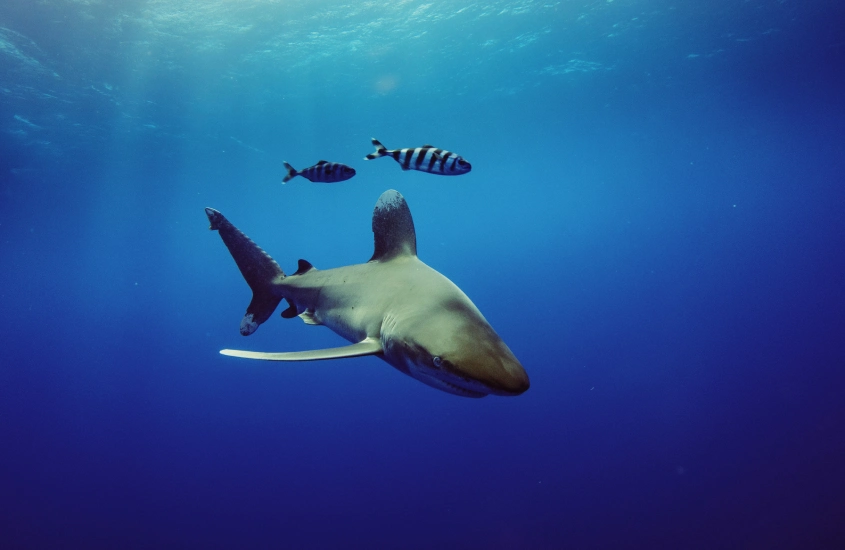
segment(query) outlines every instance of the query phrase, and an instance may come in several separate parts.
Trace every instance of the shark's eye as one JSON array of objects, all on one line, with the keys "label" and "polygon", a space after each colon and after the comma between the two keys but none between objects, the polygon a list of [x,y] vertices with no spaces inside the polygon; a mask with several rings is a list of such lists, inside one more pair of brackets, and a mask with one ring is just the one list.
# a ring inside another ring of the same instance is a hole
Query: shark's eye
[{"label": "shark's eye", "polygon": [[439,356],[435,356],[432,361],[435,367],[440,368],[441,368],[443,364],[443,360]]}]

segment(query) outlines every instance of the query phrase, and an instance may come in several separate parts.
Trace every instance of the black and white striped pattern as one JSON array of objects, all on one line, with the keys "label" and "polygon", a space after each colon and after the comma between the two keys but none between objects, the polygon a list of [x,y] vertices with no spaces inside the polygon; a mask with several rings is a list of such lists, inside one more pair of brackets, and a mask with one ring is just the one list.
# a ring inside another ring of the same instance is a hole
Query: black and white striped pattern
[{"label": "black and white striped pattern", "polygon": [[440,175],[459,175],[469,173],[472,165],[457,154],[428,145],[416,148],[408,148],[396,150],[387,150],[377,139],[373,138],[372,143],[376,148],[376,152],[366,156],[365,160],[371,160],[385,156],[391,156],[400,165],[403,170],[415,170]]},{"label": "black and white striped pattern", "polygon": [[299,172],[284,160],[283,163],[287,169],[287,173],[282,183],[286,183],[294,177],[301,176],[313,182],[328,183],[332,183],[347,180],[355,176],[356,172],[353,168],[341,163],[337,163],[321,160],[316,164]]}]

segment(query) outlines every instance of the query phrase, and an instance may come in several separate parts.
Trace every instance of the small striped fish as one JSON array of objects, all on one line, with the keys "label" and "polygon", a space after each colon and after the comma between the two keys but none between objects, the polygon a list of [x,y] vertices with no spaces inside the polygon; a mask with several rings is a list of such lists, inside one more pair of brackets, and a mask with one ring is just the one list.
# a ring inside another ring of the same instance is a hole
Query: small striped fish
[{"label": "small striped fish", "polygon": [[308,168],[298,171],[285,161],[283,163],[288,172],[281,183],[286,183],[294,177],[301,176],[313,182],[331,183],[348,180],[356,175],[356,171],[349,166],[339,163],[329,162],[321,159],[317,164]]},{"label": "small striped fish", "polygon": [[403,170],[416,170],[439,175],[460,175],[470,172],[471,164],[458,155],[451,152],[436,148],[430,145],[425,145],[421,147],[396,150],[387,150],[377,139],[373,138],[372,143],[376,148],[376,152],[365,156],[366,161],[386,156],[390,156],[399,163]]}]

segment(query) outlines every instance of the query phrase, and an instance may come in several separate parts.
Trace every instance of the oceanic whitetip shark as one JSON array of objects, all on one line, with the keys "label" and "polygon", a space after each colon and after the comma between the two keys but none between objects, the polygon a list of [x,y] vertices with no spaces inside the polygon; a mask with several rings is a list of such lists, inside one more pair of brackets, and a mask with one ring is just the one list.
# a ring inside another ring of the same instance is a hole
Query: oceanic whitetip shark
[{"label": "oceanic whitetip shark", "polygon": [[510,396],[521,394],[529,388],[529,380],[524,368],[470,300],[454,283],[418,259],[414,224],[404,196],[394,190],[388,190],[381,195],[375,207],[372,221],[375,249],[371,259],[366,263],[319,271],[306,261],[300,259],[297,271],[288,277],[274,260],[215,209],[206,208],[211,230],[217,230],[253,292],[253,297],[240,324],[240,334],[250,335],[270,317],[283,298],[290,306],[281,313],[284,318],[301,317],[307,324],[324,325],[353,344],[341,347],[308,351],[271,353],[223,349],[220,353],[236,357],[274,361],[306,361],[375,355],[404,373],[445,392],[468,397],[483,397],[489,394]]}]

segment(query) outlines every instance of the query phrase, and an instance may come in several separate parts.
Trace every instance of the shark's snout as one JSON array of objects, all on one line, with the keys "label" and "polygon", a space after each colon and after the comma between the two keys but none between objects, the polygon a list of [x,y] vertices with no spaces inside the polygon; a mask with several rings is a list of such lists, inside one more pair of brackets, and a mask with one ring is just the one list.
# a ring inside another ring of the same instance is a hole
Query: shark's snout
[{"label": "shark's snout", "polygon": [[530,382],[526,371],[506,346],[502,343],[505,350],[494,356],[485,357],[483,361],[484,365],[479,368],[476,375],[494,394],[513,396],[520,395],[529,389]]},{"label": "shark's snout", "polygon": [[527,374],[522,365],[516,362],[516,365],[510,368],[505,375],[499,378],[499,385],[498,389],[502,391],[503,394],[516,396],[521,394],[528,390],[530,386],[530,382]]},{"label": "shark's snout", "polygon": [[507,396],[515,396],[524,393],[530,386],[529,378],[525,370],[509,348],[485,322],[482,326],[468,327],[461,334],[452,336],[452,344],[456,344],[446,356],[447,361],[441,371],[448,371],[459,380],[458,385],[463,385],[467,388],[487,394]]}]

